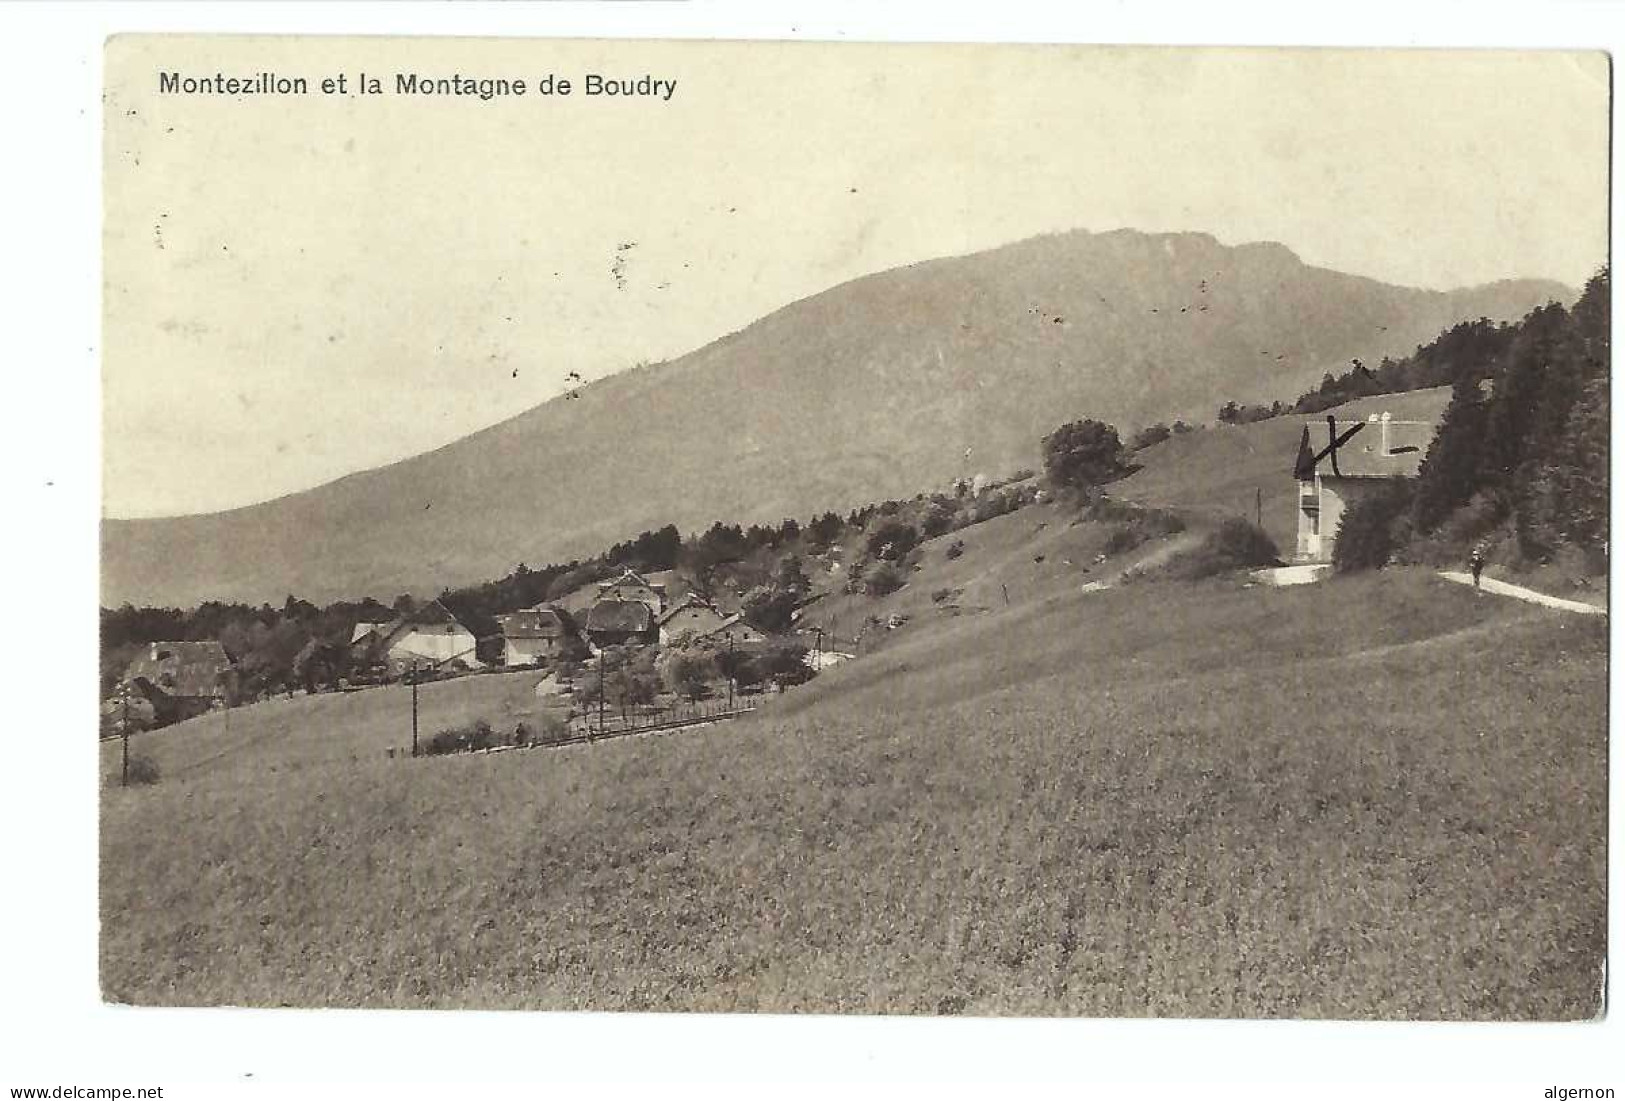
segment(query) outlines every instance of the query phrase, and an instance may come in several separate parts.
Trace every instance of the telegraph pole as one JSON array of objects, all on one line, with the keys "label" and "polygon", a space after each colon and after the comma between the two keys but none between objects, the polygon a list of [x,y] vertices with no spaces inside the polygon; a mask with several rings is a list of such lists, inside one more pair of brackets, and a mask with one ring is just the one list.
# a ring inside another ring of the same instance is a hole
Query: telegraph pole
[{"label": "telegraph pole", "polygon": [[730,631],[729,636],[729,672],[728,681],[729,685],[728,710],[732,712],[734,705],[734,689],[736,668],[734,661],[734,636]]},{"label": "telegraph pole", "polygon": [[123,717],[121,727],[122,759],[121,786],[128,787],[129,761],[129,708],[128,687],[122,692],[122,713]]},{"label": "telegraph pole", "polygon": [[601,735],[604,729],[605,713],[605,648],[601,646],[599,654],[600,662],[600,687],[598,713],[598,731]]},{"label": "telegraph pole", "polygon": [[408,675],[411,687],[412,723],[412,755],[415,759],[419,754],[419,710],[417,665],[415,659],[409,668]]}]

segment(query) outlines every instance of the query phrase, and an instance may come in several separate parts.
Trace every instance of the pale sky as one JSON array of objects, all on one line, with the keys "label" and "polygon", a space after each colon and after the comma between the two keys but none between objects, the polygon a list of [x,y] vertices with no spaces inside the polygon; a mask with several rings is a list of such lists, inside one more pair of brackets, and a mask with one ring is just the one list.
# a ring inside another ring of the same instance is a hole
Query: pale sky
[{"label": "pale sky", "polygon": [[[266,499],[436,447],[560,394],[569,371],[590,379],[695,349],[787,303],[868,272],[1071,229],[1205,230],[1227,243],[1280,240],[1308,262],[1402,284],[1443,289],[1514,277],[1556,278],[1577,287],[1606,259],[1608,68],[1603,54],[774,44],[153,37],[113,39],[107,52],[104,388],[104,512],[115,517],[210,511]],[[395,72],[572,79],[575,95],[491,100],[321,96],[322,76],[363,71],[392,79]],[[159,95],[158,71],[210,74],[306,76],[312,94],[299,98]],[[671,100],[588,99],[580,91],[585,73],[677,80]]]}]

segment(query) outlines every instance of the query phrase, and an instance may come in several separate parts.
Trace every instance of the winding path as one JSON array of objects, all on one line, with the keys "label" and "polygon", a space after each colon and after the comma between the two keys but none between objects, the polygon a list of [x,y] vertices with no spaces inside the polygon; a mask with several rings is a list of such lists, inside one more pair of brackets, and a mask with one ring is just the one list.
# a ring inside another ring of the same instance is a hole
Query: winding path
[{"label": "winding path", "polygon": [[[1556,609],[1591,615],[1607,615],[1607,609],[1602,606],[1557,597],[1485,576],[1480,583],[1483,591],[1514,598]],[[1474,583],[1471,575],[1465,572],[1440,570],[1438,575],[1450,581],[1470,586]]]}]

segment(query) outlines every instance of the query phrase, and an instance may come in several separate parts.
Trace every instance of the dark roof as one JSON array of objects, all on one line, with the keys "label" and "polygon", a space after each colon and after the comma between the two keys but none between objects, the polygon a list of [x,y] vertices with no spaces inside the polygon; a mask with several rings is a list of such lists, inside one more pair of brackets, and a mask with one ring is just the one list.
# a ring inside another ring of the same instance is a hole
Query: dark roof
[{"label": "dark roof", "polygon": [[191,698],[212,697],[224,693],[223,676],[232,669],[232,663],[223,646],[217,641],[196,642],[153,642],[130,663],[124,675],[126,682],[144,679],[170,696]]},{"label": "dark roof", "polygon": [[611,589],[626,581],[631,581],[648,588],[657,593],[664,593],[666,586],[661,583],[652,583],[628,567],[617,577],[610,580],[598,582],[598,587],[601,592]]},{"label": "dark roof", "polygon": [[719,619],[723,618],[722,614],[713,603],[702,598],[691,592],[682,600],[675,604],[660,615],[656,622],[663,626],[678,613],[689,608],[696,608],[709,611],[718,616]]},{"label": "dark roof", "polygon": [[384,622],[357,621],[353,629],[351,639],[351,645],[361,641],[369,635],[375,634],[380,638],[387,637],[400,621],[398,619]]},{"label": "dark roof", "polygon": [[[1416,477],[1437,428],[1436,421],[1392,420],[1387,421],[1386,449],[1384,445],[1384,427],[1380,419],[1373,417],[1363,421],[1351,420],[1337,424],[1339,436],[1361,422],[1364,426],[1337,449],[1335,474],[1330,455],[1320,459],[1314,470],[1322,477],[1369,478]],[[1308,426],[1310,454],[1317,454],[1329,443],[1329,428],[1322,420],[1318,433],[1312,421]]]},{"label": "dark roof", "polygon": [[410,613],[403,617],[404,623],[411,626],[422,625],[442,626],[450,624],[461,627],[462,625],[450,611],[438,600],[433,600],[419,606]]},{"label": "dark roof", "polygon": [[603,600],[594,605],[588,612],[586,623],[586,631],[640,633],[649,631],[653,625],[653,615],[648,606],[639,601]]},{"label": "dark roof", "polygon": [[727,617],[723,621],[712,628],[701,633],[702,638],[726,632],[736,625],[741,625],[746,636],[766,637],[744,620],[741,614],[737,613]]},{"label": "dark roof", "polygon": [[535,607],[495,616],[503,637],[512,639],[529,638],[560,638],[569,633],[569,627],[558,609],[549,605],[540,605]]}]

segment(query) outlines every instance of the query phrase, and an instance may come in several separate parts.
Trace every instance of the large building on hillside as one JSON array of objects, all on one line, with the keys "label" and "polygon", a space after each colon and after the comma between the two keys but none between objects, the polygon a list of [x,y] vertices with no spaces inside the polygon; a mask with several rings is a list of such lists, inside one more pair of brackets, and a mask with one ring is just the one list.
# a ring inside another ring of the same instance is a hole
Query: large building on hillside
[{"label": "large building on hillside", "polygon": [[588,610],[584,625],[584,631],[590,644],[596,648],[620,645],[648,645],[659,640],[654,614],[646,603],[638,600],[605,599],[597,602]]},{"label": "large building on hillside", "polygon": [[660,615],[657,620],[660,643],[665,645],[687,636],[697,638],[720,626],[727,618],[714,604],[694,594],[690,594]]},{"label": "large building on hillside", "polygon": [[152,704],[154,715],[159,723],[175,722],[227,704],[235,687],[235,666],[222,645],[216,641],[187,641],[183,642],[154,642],[132,659],[121,679]]},{"label": "large building on hillside", "polygon": [[357,623],[352,633],[350,646],[353,659],[370,664],[386,664],[393,670],[437,668],[459,662],[471,667],[477,665],[475,636],[438,600],[433,600],[387,623]]},{"label": "large building on hillside", "polygon": [[503,661],[509,667],[531,664],[556,656],[567,647],[576,634],[574,624],[567,612],[553,604],[540,604],[533,607],[495,616],[504,640]]},{"label": "large building on hillside", "polygon": [[1343,514],[1350,506],[1396,478],[1416,478],[1438,426],[1435,421],[1395,420],[1386,413],[1338,425],[1334,417],[1327,416],[1325,440],[1317,444],[1309,424],[1304,427],[1293,472],[1298,484],[1296,560],[1301,563],[1330,563]]},{"label": "large building on hillside", "polygon": [[652,583],[631,569],[626,569],[620,576],[612,580],[598,583],[597,601],[634,601],[642,603],[648,607],[652,616],[657,617],[664,611],[666,603],[666,586],[658,583]]}]

